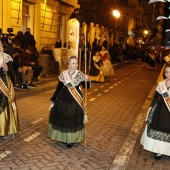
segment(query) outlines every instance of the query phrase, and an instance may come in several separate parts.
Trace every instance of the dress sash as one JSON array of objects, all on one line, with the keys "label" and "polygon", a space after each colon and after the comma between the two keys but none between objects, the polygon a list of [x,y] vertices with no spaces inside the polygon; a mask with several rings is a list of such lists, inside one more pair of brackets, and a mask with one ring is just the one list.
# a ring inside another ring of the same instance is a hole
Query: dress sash
[{"label": "dress sash", "polygon": [[[63,72],[63,76],[66,83],[68,89],[71,94],[77,102],[81,107],[83,110],[84,112],[85,110],[85,108],[83,99],[79,93],[77,92],[76,88],[72,85],[71,78],[68,72],[68,70],[64,71]],[[75,76],[78,72],[78,71],[77,69],[73,75],[74,78]]]},{"label": "dress sash", "polygon": [[13,85],[10,79],[6,76],[7,83],[9,87],[10,88],[7,87],[1,78],[0,79],[0,88],[1,90],[8,99],[9,101],[12,105],[13,111],[17,110],[16,109],[16,106],[14,100],[14,90]]},{"label": "dress sash", "polygon": [[170,99],[167,88],[165,82],[166,81],[163,81],[159,83],[159,85],[163,98],[166,105],[170,113]]}]

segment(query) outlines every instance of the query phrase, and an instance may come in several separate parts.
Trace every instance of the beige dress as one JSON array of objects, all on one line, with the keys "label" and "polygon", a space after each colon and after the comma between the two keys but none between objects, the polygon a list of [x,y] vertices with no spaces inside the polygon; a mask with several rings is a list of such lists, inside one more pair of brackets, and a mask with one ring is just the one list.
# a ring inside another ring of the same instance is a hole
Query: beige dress
[{"label": "beige dress", "polygon": [[18,112],[14,98],[14,90],[13,85],[10,79],[4,70],[4,65],[8,65],[9,62],[12,62],[12,59],[8,54],[2,53],[0,55],[0,73],[1,83],[5,85],[9,91],[10,97],[8,98],[3,91],[4,90],[3,87],[5,86],[0,85],[0,136],[4,137],[5,136],[12,135],[18,133],[19,129]]},{"label": "beige dress", "polygon": [[106,50],[102,51],[104,50],[100,51],[100,54],[102,58],[103,64],[104,76],[113,76],[114,74],[114,70],[112,65],[110,61],[110,56],[108,51]]}]

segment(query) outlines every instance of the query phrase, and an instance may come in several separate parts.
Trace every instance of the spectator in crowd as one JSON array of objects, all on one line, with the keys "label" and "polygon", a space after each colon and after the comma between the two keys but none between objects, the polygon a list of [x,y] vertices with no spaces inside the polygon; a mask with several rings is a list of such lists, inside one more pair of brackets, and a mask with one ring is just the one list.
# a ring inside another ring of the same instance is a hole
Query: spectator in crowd
[{"label": "spectator in crowd", "polygon": [[12,41],[11,37],[7,36],[2,33],[2,29],[0,27],[0,40],[3,46],[3,51],[11,56],[12,54]]},{"label": "spectator in crowd", "polygon": [[33,61],[36,63],[32,65],[32,68],[34,72],[33,73],[33,80],[32,78],[33,82],[38,82],[38,76],[39,78],[41,71],[42,73],[43,67],[44,66],[40,66],[39,63],[39,54],[36,48],[34,47],[33,46],[33,51],[32,56],[33,54]]},{"label": "spectator in crowd", "polygon": [[55,48],[61,48],[62,47],[62,43],[60,38],[59,37],[55,45]]},{"label": "spectator in crowd", "polygon": [[[37,76],[38,74],[39,76],[39,70],[38,66],[36,62],[35,56],[34,53],[33,55],[34,51],[33,47],[29,46],[27,48],[23,50],[20,56],[21,66],[22,64],[23,68],[32,68],[33,72],[33,74]],[[30,83],[30,79],[34,78],[31,76],[27,82],[28,89],[29,88],[35,88],[35,86],[31,81]],[[30,77],[30,76],[31,75],[27,76]]]},{"label": "spectator in crowd", "polygon": [[21,40],[21,48],[24,49],[22,48],[27,48],[29,46],[35,47],[36,43],[36,42],[33,35],[30,33],[30,28],[26,28],[26,30],[24,34],[22,35]]},{"label": "spectator in crowd", "polygon": [[58,69],[59,65],[58,61],[55,61],[55,59],[53,55],[53,51],[51,50],[50,46],[44,46],[42,49],[41,54],[48,54],[50,57],[50,74],[57,74],[59,71],[59,67]]},{"label": "spectator in crowd", "polygon": [[148,53],[148,58],[147,67],[151,69],[156,69],[156,56],[154,51],[150,51],[149,55]]},{"label": "spectator in crowd", "polygon": [[102,46],[104,46],[107,50],[108,46],[108,40],[107,42],[106,37],[104,37],[104,40]]},{"label": "spectator in crowd", "polygon": [[13,52],[12,56],[13,60],[12,67],[14,71],[14,77],[13,75],[12,80],[14,87],[14,88],[18,88],[19,90],[19,85],[21,81],[21,72],[19,70],[21,69],[19,69],[21,66],[19,56],[19,52],[20,52],[19,48],[13,48]]},{"label": "spectator in crowd", "polygon": [[[18,48],[14,48],[13,51],[13,68],[15,76],[14,76],[13,80],[14,88],[22,90],[26,90],[28,89],[27,84],[31,84],[32,77],[33,71],[31,67],[27,66],[22,66],[20,61],[20,57],[19,50]],[[15,78],[16,76],[16,80]]]},{"label": "spectator in crowd", "polygon": [[95,38],[92,44],[92,50],[95,51],[99,50],[100,47],[99,47],[97,43],[97,39]]},{"label": "spectator in crowd", "polygon": [[21,41],[23,33],[22,31],[18,31],[16,37],[15,35],[14,42],[16,41],[21,43],[19,44],[23,43]]}]

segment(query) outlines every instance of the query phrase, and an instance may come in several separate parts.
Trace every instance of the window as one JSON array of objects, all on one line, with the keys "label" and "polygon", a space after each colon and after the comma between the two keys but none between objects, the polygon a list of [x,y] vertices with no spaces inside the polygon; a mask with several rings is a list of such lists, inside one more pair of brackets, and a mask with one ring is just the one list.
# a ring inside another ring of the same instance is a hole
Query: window
[{"label": "window", "polygon": [[22,10],[23,8],[22,15],[22,31],[25,32],[26,27],[29,27],[29,22],[30,18],[29,13],[29,6],[28,5],[24,5],[23,3]]}]

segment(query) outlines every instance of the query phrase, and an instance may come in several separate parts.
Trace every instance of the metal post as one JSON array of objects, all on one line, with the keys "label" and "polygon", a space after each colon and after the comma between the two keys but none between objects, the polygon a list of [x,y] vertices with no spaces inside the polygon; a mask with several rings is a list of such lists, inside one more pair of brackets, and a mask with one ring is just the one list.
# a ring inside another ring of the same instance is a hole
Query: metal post
[{"label": "metal post", "polygon": [[82,49],[80,47],[79,52],[79,70],[81,70],[81,53]]}]

